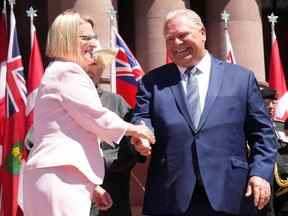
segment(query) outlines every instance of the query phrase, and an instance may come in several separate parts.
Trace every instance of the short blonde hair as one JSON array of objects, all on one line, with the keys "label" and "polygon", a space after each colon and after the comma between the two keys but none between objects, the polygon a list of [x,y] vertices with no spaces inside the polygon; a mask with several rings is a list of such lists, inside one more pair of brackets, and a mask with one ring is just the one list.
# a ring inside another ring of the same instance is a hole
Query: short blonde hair
[{"label": "short blonde hair", "polygon": [[174,19],[178,17],[184,17],[188,20],[190,21],[191,26],[199,28],[203,28],[204,26],[204,25],[200,17],[197,13],[192,10],[188,9],[179,9],[177,10],[176,10],[168,12],[165,18],[164,27],[164,32],[165,34],[165,30],[167,23]]},{"label": "short blonde hair", "polygon": [[70,60],[75,62],[79,62],[81,58],[80,52],[79,39],[79,26],[83,23],[88,22],[93,27],[95,26],[91,18],[85,17],[81,17],[80,14],[73,10],[69,9],[57,16],[51,26],[48,33],[46,49],[46,55],[53,59],[65,59]]}]

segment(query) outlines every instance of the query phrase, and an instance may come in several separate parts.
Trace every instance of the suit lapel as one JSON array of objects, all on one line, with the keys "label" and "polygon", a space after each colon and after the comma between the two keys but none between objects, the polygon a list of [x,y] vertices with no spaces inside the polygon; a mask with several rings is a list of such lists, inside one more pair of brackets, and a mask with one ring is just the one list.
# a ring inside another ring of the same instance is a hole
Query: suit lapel
[{"label": "suit lapel", "polygon": [[172,71],[171,72],[171,80],[176,81],[175,84],[171,85],[170,88],[174,96],[174,98],[179,109],[183,116],[189,124],[192,129],[194,130],[193,124],[191,120],[189,112],[187,106],[185,94],[181,83],[181,78],[180,73],[176,65],[174,63],[173,65],[174,67]]},{"label": "suit lapel", "polygon": [[218,94],[223,80],[224,74],[224,67],[223,62],[220,61],[212,57],[211,68],[210,78],[208,90],[206,98],[205,103],[204,109],[201,116],[198,128],[196,132],[200,130],[203,127],[204,123],[206,120],[214,102]]}]

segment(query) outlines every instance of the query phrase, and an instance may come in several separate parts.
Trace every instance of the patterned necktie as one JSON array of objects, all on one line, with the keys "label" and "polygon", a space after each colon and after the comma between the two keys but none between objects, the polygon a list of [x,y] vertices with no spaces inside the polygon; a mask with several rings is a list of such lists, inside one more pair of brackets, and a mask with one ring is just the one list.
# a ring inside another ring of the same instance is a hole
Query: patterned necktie
[{"label": "patterned necktie", "polygon": [[201,115],[200,100],[198,84],[197,77],[199,71],[195,68],[196,69],[192,74],[191,68],[188,68],[185,72],[186,76],[187,74],[187,79],[186,92],[187,92],[186,96],[189,113],[192,119],[195,129],[197,128],[200,120]]}]

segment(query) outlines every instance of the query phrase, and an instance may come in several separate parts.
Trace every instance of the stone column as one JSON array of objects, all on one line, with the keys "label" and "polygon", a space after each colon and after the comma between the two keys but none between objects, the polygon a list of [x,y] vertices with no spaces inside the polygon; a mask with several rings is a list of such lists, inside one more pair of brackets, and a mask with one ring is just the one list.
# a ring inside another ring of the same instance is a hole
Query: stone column
[{"label": "stone column", "polygon": [[109,46],[110,39],[110,26],[109,28],[110,23],[108,22],[110,22],[108,14],[107,15],[108,10],[112,8],[112,4],[110,0],[101,1],[79,0],[58,0],[56,5],[54,1],[48,1],[48,15],[49,25],[50,25],[56,16],[60,13],[70,8],[72,8],[81,13],[88,15],[92,17],[95,23],[95,28],[103,46]]},{"label": "stone column", "polygon": [[218,57],[223,58],[224,54],[224,27],[223,22],[221,19],[221,14],[225,9],[230,15],[230,20],[228,30],[235,56],[236,62],[241,65],[250,69],[255,73],[258,80],[265,81],[264,53],[261,14],[261,5],[260,1],[252,0],[243,0],[239,1],[231,0],[206,0],[206,21],[207,19],[206,28],[208,37],[207,38],[207,47],[210,52]]},{"label": "stone column", "polygon": [[166,57],[166,52],[165,41],[163,35],[163,25],[165,16],[167,12],[171,10],[184,8],[189,6],[189,1],[177,0],[147,0],[143,1],[138,1],[135,4],[135,41],[136,55],[145,72],[146,72],[165,63]]},{"label": "stone column", "polygon": [[[108,14],[108,11],[113,8],[111,0],[92,1],[90,0],[57,0],[57,4],[55,4],[55,1],[47,1],[48,7],[48,21],[49,27],[57,15],[66,10],[72,8],[81,13],[92,17],[95,24],[95,29],[100,39],[101,43],[103,47],[110,47],[110,18]],[[103,75],[106,81],[110,79],[110,68],[107,68]],[[104,88],[108,90],[111,88],[105,85]],[[113,4],[117,4],[116,0],[113,0]]]}]

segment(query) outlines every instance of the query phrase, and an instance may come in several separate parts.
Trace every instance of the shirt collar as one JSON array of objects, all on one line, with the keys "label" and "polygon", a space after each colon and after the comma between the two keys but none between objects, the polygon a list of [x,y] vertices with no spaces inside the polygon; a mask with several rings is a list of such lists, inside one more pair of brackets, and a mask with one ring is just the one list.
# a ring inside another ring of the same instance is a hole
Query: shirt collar
[{"label": "shirt collar", "polygon": [[[198,62],[193,69],[193,73],[196,69],[197,67],[198,71],[205,73],[209,72],[211,67],[210,68],[211,62],[211,57],[208,51],[206,51],[205,54],[202,59]],[[178,69],[180,72],[181,76],[184,76],[184,72],[188,69],[187,68],[179,66],[180,65],[177,65]]]}]

